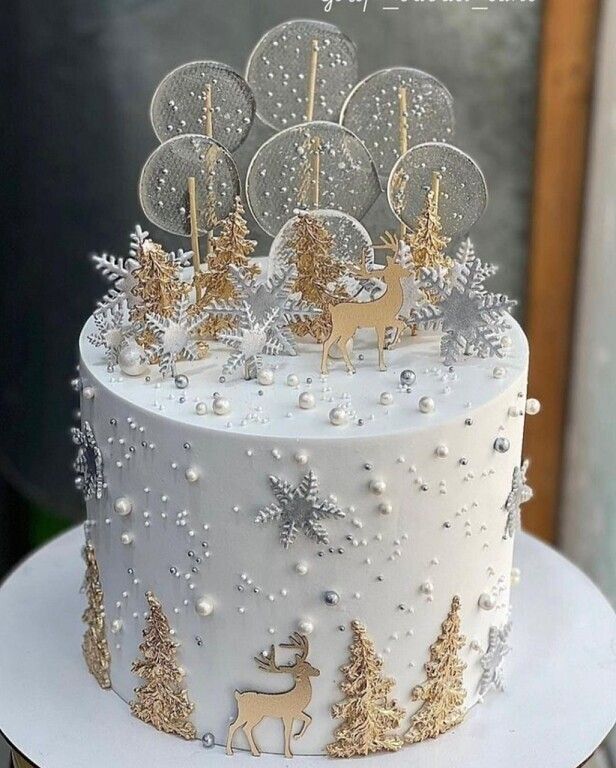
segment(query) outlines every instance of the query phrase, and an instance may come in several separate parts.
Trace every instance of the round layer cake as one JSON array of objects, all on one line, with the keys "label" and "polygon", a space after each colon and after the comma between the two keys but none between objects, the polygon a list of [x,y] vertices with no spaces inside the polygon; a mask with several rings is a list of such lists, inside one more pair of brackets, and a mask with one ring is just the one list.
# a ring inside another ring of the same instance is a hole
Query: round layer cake
[{"label": "round layer cake", "polygon": [[[339,687],[357,620],[363,625],[383,663],[382,673],[396,681],[391,695],[406,711],[401,733],[420,704],[411,700],[411,691],[426,679],[425,663],[456,598],[460,608],[466,709],[477,703],[490,629],[508,623],[513,545],[506,504],[521,457],[528,363],[527,340],[514,320],[504,360],[467,359],[450,370],[440,362],[438,335],[409,336],[387,354],[388,371],[379,372],[373,336],[360,336],[355,345],[356,375],[348,375],[341,360],[331,360],[329,376],[320,376],[320,346],[302,344],[299,356],[267,358],[268,373],[259,382],[220,377],[228,351],[213,345],[206,360],[178,365],[179,380],[161,378],[155,366],[139,378],[109,371],[99,351],[86,340],[94,325],[90,318],[80,339],[81,427],[99,447],[101,461],[90,461],[89,469],[101,491],[87,502],[88,528],[100,568],[111,657],[110,675],[113,690],[129,703],[140,680],[132,673],[148,612],[146,592],[156,595],[172,627],[196,730],[223,746],[237,713],[236,691],[282,692],[304,684],[292,673],[267,674],[297,661],[298,648],[281,648],[295,632],[307,641],[303,654],[311,666],[309,703],[303,709],[313,720],[302,738],[293,742],[294,754],[323,754],[341,721],[332,718],[331,706],[345,697]],[[272,715],[255,728],[254,736],[263,752],[283,753],[281,721]],[[241,730],[234,738],[234,748],[249,748]]]}]

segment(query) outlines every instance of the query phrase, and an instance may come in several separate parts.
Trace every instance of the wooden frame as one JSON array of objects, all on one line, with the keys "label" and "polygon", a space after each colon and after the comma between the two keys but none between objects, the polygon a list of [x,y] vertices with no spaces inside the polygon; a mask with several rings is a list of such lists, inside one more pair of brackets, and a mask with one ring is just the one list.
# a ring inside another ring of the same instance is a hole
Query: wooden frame
[{"label": "wooden frame", "polygon": [[530,255],[528,271],[527,328],[531,349],[529,395],[540,399],[543,407],[540,416],[527,420],[526,454],[532,461],[532,482],[535,492],[534,500],[527,506],[526,529],[551,542],[556,539],[565,428],[578,254],[581,238],[588,134],[593,86],[596,29],[601,0],[544,0],[541,59],[539,77],[538,112]]}]

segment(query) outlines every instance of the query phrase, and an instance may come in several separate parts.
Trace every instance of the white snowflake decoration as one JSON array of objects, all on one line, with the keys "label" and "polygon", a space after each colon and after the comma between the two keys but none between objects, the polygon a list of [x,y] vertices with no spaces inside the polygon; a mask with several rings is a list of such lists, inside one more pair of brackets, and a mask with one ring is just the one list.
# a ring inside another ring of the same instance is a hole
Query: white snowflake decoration
[{"label": "white snowflake decoration", "polygon": [[490,627],[488,638],[488,648],[479,661],[483,670],[478,687],[478,695],[481,700],[492,689],[500,691],[504,691],[504,677],[503,664],[504,658],[511,650],[508,641],[512,625],[510,620],[501,628],[494,626]]},{"label": "white snowflake decoration", "polygon": [[239,306],[242,312],[239,316],[234,315],[237,319],[237,327],[231,330],[220,332],[217,338],[232,349],[232,353],[223,367],[223,374],[230,375],[243,366],[245,380],[256,378],[263,365],[263,355],[277,355],[282,353],[283,344],[276,335],[270,336],[271,330],[275,325],[278,316],[275,311],[270,313],[263,322],[258,322],[248,301],[242,301]]},{"label": "white snowflake decoration", "polygon": [[[246,311],[249,307],[253,319],[247,330],[251,330],[253,325],[261,329],[267,325],[267,342],[276,350],[268,354],[285,354],[293,356],[297,354],[295,339],[287,326],[293,323],[316,317],[320,314],[320,310],[302,299],[300,295],[292,291],[297,274],[295,265],[282,266],[269,280],[258,282],[253,280],[248,273],[235,265],[229,267],[229,275],[237,291],[238,298],[228,302],[214,302],[209,308],[210,313],[214,316],[236,319],[241,330],[243,317],[245,326],[247,319]],[[221,334],[220,339],[225,340]]]},{"label": "white snowflake decoration", "polygon": [[273,493],[278,501],[260,510],[255,520],[257,524],[273,522],[279,523],[280,541],[284,548],[290,547],[295,541],[299,533],[322,544],[328,544],[328,534],[322,520],[328,518],[344,518],[345,514],[333,501],[320,499],[316,474],[311,469],[295,488],[288,482],[274,476],[269,478]]},{"label": "white snowflake decoration", "polygon": [[118,362],[120,350],[128,339],[132,337],[136,331],[136,326],[131,321],[127,301],[123,298],[116,303],[104,309],[100,309],[94,313],[93,318],[96,328],[95,332],[88,335],[88,341],[96,347],[103,347],[105,351],[105,356],[110,370],[112,370]]},{"label": "white snowflake decoration", "polygon": [[146,318],[146,327],[154,333],[156,339],[149,351],[151,359],[157,359],[162,376],[176,375],[176,362],[180,358],[192,361],[198,358],[200,340],[197,333],[199,328],[210,315],[207,310],[191,316],[188,312],[190,305],[189,299],[184,295],[176,304],[170,317],[166,317],[157,313],[149,313]]},{"label": "white snowflake decoration", "polygon": [[73,467],[77,475],[75,482],[76,487],[80,488],[86,501],[92,498],[102,499],[104,486],[103,463],[102,454],[97,444],[93,430],[88,421],[84,421],[81,429],[75,427],[71,429],[72,442],[79,447]]},{"label": "white snowflake decoration", "polygon": [[[138,284],[133,272],[140,266],[139,257],[140,251],[150,242],[149,233],[137,225],[134,232],[130,236],[131,243],[128,257],[124,258],[105,253],[92,255],[91,259],[97,271],[111,284],[111,288],[97,304],[100,309],[109,309],[122,300],[126,300],[130,310],[141,304],[141,299],[133,293],[133,288]],[[177,253],[173,252],[167,255],[176,266],[181,267],[188,265],[192,259],[192,251],[184,251],[180,249]]]},{"label": "white snowflake decoration", "polygon": [[513,473],[512,486],[505,504],[504,508],[507,513],[507,517],[503,539],[507,539],[512,538],[521,527],[521,506],[532,498],[533,494],[532,488],[527,483],[527,473],[529,466],[529,461],[526,459],[520,467],[515,467]]},{"label": "white snowflake decoration", "polygon": [[438,297],[438,305],[427,304],[416,309],[414,321],[416,325],[427,330],[442,331],[441,354],[445,365],[452,365],[464,355],[475,355],[480,357],[505,356],[501,337],[510,327],[508,320],[510,311],[516,306],[516,302],[501,294],[492,294],[485,289],[484,281],[496,271],[493,266],[482,262],[475,254],[471,241],[467,241],[458,252],[461,257],[457,259],[451,274],[434,269],[422,269],[421,285],[429,293],[435,293]]}]

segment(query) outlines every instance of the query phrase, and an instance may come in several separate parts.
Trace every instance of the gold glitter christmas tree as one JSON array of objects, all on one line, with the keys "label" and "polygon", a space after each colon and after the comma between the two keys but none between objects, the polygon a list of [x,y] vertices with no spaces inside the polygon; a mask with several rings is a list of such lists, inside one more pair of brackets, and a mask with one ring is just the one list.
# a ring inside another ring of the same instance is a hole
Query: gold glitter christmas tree
[{"label": "gold glitter christmas tree", "polygon": [[339,282],[346,273],[346,266],[334,258],[331,253],[334,242],[334,237],[321,222],[308,213],[301,213],[294,223],[291,237],[287,244],[292,253],[288,261],[296,266],[298,275],[294,285],[294,290],[302,295],[303,300],[322,310],[321,315],[291,325],[291,330],[301,337],[311,335],[321,344],[327,339],[331,331],[331,320],[329,308],[348,299],[348,294]]},{"label": "gold glitter christmas tree", "polygon": [[102,688],[109,689],[111,684],[109,673],[110,665],[110,654],[106,636],[105,612],[103,598],[103,592],[100,580],[100,575],[94,547],[91,541],[87,541],[82,552],[86,565],[86,570],[83,589],[86,595],[88,604],[83,614],[82,619],[87,626],[82,645],[83,653],[88,669]]},{"label": "gold glitter christmas tree", "polygon": [[179,687],[184,674],[176,660],[176,650],[179,644],[172,638],[169,623],[159,602],[152,592],[147,592],[146,597],[150,610],[143,636],[143,641],[139,647],[143,658],[132,663],[132,671],[146,682],[143,686],[135,689],[136,697],[130,704],[132,713],[144,722],[153,725],[156,729],[188,739],[196,739],[196,730],[190,719],[194,706],[189,700],[187,692]]},{"label": "gold glitter christmas tree", "polygon": [[438,209],[438,186],[436,192],[434,188],[428,192],[423,209],[412,232],[407,235],[407,242],[411,249],[411,259],[415,272],[415,276],[419,277],[421,268],[443,268],[449,270],[452,265],[452,259],[446,255],[445,251],[451,239],[443,235],[442,225]]},{"label": "gold glitter christmas tree", "polygon": [[168,254],[161,245],[148,238],[141,240],[135,249],[134,256],[140,264],[133,272],[135,283],[132,289],[132,294],[139,300],[133,311],[133,320],[142,320],[150,313],[161,315],[166,317],[170,316],[179,300],[188,293],[189,286],[181,280],[179,265],[172,255]]},{"label": "gold glitter christmas tree", "polygon": [[334,742],[326,746],[329,756],[340,758],[362,756],[381,751],[397,751],[403,746],[403,740],[391,732],[399,727],[405,713],[394,701],[388,698],[395,684],[395,680],[382,676],[383,661],[377,656],[372,640],[368,637],[365,627],[358,621],[353,621],[352,626],[354,638],[349,650],[350,662],[341,668],[345,678],[339,685],[346,696],[345,700],[332,707],[332,716],[345,721],[336,731]]},{"label": "gold glitter christmas tree", "polygon": [[[202,295],[202,307],[214,301],[231,301],[237,298],[237,290],[229,275],[229,266],[234,265],[241,268],[249,275],[254,278],[260,271],[257,265],[250,264],[249,258],[256,247],[256,242],[248,238],[249,232],[241,199],[238,195],[233,211],[222,222],[220,235],[212,239],[212,251],[207,260],[207,270],[198,276],[197,283]],[[211,337],[224,330],[228,330],[234,326],[227,318],[213,317],[203,324],[201,334]]]},{"label": "gold glitter christmas tree", "polygon": [[466,665],[459,659],[459,651],[464,646],[466,639],[460,632],[460,600],[457,596],[452,599],[451,608],[447,618],[443,624],[441,633],[430,649],[430,661],[425,664],[427,681],[412,690],[412,699],[424,703],[412,718],[410,727],[404,736],[405,743],[415,743],[437,737],[461,723],[465,715],[464,702],[467,694],[463,686],[463,675]]}]

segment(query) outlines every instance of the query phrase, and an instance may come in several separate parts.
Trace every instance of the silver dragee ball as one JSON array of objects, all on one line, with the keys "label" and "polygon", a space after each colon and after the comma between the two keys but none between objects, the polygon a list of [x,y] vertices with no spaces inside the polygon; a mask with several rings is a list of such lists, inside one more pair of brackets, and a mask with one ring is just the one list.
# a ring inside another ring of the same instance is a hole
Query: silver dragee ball
[{"label": "silver dragee ball", "polygon": [[202,740],[203,747],[207,749],[213,748],[215,745],[215,738],[212,732],[208,732],[203,735]]},{"label": "silver dragee ball", "polygon": [[494,450],[499,453],[503,454],[509,451],[510,447],[510,442],[508,438],[502,437],[497,437],[494,443]]},{"label": "silver dragee ball", "polygon": [[331,606],[335,606],[339,603],[340,599],[339,595],[336,591],[332,590],[327,590],[324,594],[323,598],[326,605]]},{"label": "silver dragee ball", "polygon": [[186,389],[189,383],[189,379],[187,375],[183,374],[178,374],[180,375],[175,376],[174,383],[175,381],[175,386],[179,389]]},{"label": "silver dragee ball", "polygon": [[414,385],[416,381],[416,375],[414,371],[410,369],[404,369],[400,374],[400,382],[402,386],[409,387]]}]

